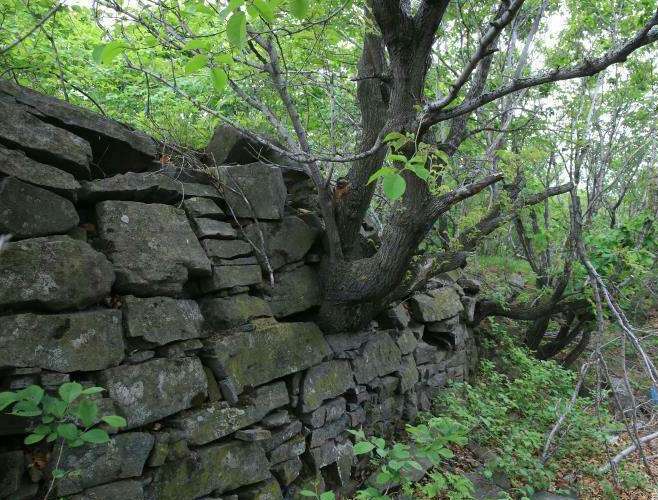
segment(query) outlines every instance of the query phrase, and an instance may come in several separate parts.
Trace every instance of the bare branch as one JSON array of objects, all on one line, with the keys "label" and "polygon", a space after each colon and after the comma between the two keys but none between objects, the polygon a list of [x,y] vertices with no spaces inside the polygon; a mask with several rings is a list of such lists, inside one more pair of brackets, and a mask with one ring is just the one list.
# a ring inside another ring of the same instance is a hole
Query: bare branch
[{"label": "bare branch", "polygon": [[29,31],[12,42],[8,45],[0,49],[0,55],[2,55],[9,51],[29,37],[40,28],[54,15],[63,7],[63,4],[59,2],[45,14]]}]

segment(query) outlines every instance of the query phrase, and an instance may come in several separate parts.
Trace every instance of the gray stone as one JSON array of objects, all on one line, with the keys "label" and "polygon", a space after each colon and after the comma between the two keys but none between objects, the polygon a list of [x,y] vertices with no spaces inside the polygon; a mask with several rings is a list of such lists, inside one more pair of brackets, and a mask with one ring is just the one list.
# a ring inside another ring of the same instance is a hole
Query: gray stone
[{"label": "gray stone", "polygon": [[559,495],[544,491],[534,493],[531,497],[530,496],[531,500],[578,500],[578,496],[568,495],[569,496]]},{"label": "gray stone", "polygon": [[245,385],[257,386],[304,369],[319,363],[326,356],[330,354],[330,350],[317,326],[313,323],[268,323],[259,325],[252,331],[229,336],[223,335],[216,335],[205,341],[206,349],[205,362],[219,378],[230,377],[234,382],[239,393]]},{"label": "gray stone", "polygon": [[306,224],[303,220],[295,216],[286,216],[279,222],[265,222],[255,223],[245,227],[244,232],[253,242],[260,242],[259,227],[262,232],[265,243],[265,248],[271,267],[276,270],[289,263],[301,261],[312,246],[319,234],[318,230]]},{"label": "gray stone", "polygon": [[81,493],[72,496],[69,500],[141,500],[144,498],[143,493],[143,486],[141,482],[134,480],[124,480],[98,486],[88,489]]},{"label": "gray stone", "polygon": [[269,452],[280,446],[287,441],[288,441],[302,432],[302,425],[299,420],[295,420],[270,432],[271,435],[269,439],[260,442],[260,444],[266,452]]},{"label": "gray stone", "polygon": [[100,172],[107,174],[124,171],[130,169],[135,170],[153,160],[157,153],[155,141],[143,132],[135,130],[125,125],[102,116],[89,110],[72,105],[65,101],[41,94],[25,87],[16,85],[3,79],[0,83],[0,92],[13,96],[16,101],[24,105],[30,114],[42,117],[47,121],[73,131],[90,142],[94,150],[94,159]]},{"label": "gray stone", "polygon": [[445,287],[436,290],[432,290],[429,294],[419,294],[415,295],[410,299],[410,303],[412,316],[415,320],[425,323],[441,321],[456,315],[462,311],[463,307],[461,303],[459,295],[453,287]]},{"label": "gray stone", "polygon": [[142,201],[159,202],[174,202],[182,199],[182,183],[179,182],[157,172],[130,172],[90,181],[83,181],[79,196],[81,200],[89,202],[97,202],[107,200]]},{"label": "gray stone", "polygon": [[230,206],[237,217],[244,218],[273,219],[282,219],[286,197],[286,191],[281,171],[278,167],[274,167],[264,163],[257,162],[245,165],[225,166],[216,167],[217,175],[221,183],[228,187],[224,192],[226,202]]},{"label": "gray stone", "polygon": [[267,454],[269,459],[272,464],[276,464],[285,461],[289,460],[304,453],[306,449],[306,444],[304,436],[300,434],[298,434],[275,448]]},{"label": "gray stone", "polygon": [[132,296],[125,296],[123,300],[124,321],[127,337],[140,337],[151,343],[162,345],[176,341],[197,338],[202,336],[203,317],[197,303],[192,300],[178,300],[167,297],[139,298]]},{"label": "gray stone", "polygon": [[326,340],[337,357],[345,357],[346,352],[358,349],[369,340],[374,337],[373,333],[368,331],[356,333],[337,334],[327,335]]},{"label": "gray stone", "polygon": [[282,492],[279,484],[274,478],[252,486],[240,488],[237,492],[238,500],[283,500]]},{"label": "gray stone", "polygon": [[327,422],[329,422],[338,418],[346,412],[346,402],[344,398],[341,397],[324,404],[312,412],[302,416],[302,421],[306,424],[314,428],[322,427]]},{"label": "gray stone", "polygon": [[13,316],[4,316],[0,324],[0,367],[23,367],[34,366],[60,372],[89,371],[99,370],[118,365],[124,359],[124,344],[121,321],[121,312],[116,310],[99,310],[80,313],[51,315],[22,314]]},{"label": "gray stone", "polygon": [[408,354],[414,351],[417,346],[418,342],[417,338],[411,330],[406,329],[398,332],[391,332],[391,336],[393,337],[401,352],[404,355]]},{"label": "gray stone", "polygon": [[34,306],[53,311],[86,307],[98,302],[109,294],[114,278],[114,273],[111,265],[105,257],[91,248],[87,243],[62,236],[44,238],[35,238],[7,244],[3,249],[0,264],[0,307],[15,307]]},{"label": "gray stone", "polygon": [[400,379],[400,391],[404,393],[412,389],[419,380],[419,373],[414,358],[410,354],[402,357],[400,368],[397,374]]},{"label": "gray stone", "polygon": [[313,448],[319,446],[325,441],[336,438],[348,428],[349,424],[349,417],[346,415],[343,416],[326,424],[322,427],[311,430],[309,434],[308,443],[308,447]]},{"label": "gray stone", "polygon": [[315,270],[308,266],[302,266],[292,271],[278,274],[275,277],[274,286],[267,285],[262,287],[270,297],[269,303],[274,316],[278,318],[283,318],[290,315],[308,310],[321,304],[322,294],[319,279]]},{"label": "gray stone", "polygon": [[418,345],[414,352],[414,355],[417,365],[428,363],[440,363],[444,361],[446,357],[446,350],[438,350],[437,347],[421,341]]},{"label": "gray stone", "polygon": [[193,197],[185,200],[183,203],[183,207],[189,218],[207,217],[208,218],[220,218],[224,216],[224,213],[214,201],[210,199],[201,197]]},{"label": "gray stone", "polygon": [[216,262],[218,266],[237,266],[254,265],[258,265],[258,259],[254,256],[248,256],[246,257],[241,257],[233,259],[218,259]]},{"label": "gray stone", "polygon": [[241,286],[247,286],[257,284],[262,281],[262,272],[260,266],[256,265],[234,266],[214,266],[212,270],[212,276],[201,280],[200,284],[201,290],[205,293]]},{"label": "gray stone", "polygon": [[188,411],[174,417],[171,421],[171,425],[178,430],[179,436],[194,445],[202,445],[226,436],[257,422],[272,410],[288,404],[289,399],[286,387],[284,382],[278,382],[267,386],[260,387],[250,394],[240,406],[232,407],[225,401],[210,404],[201,409]]},{"label": "gray stone", "polygon": [[389,374],[395,371],[400,367],[401,357],[400,351],[396,344],[386,332],[380,332],[364,345],[359,356],[355,358],[351,361],[354,374],[357,383],[364,383],[368,382],[377,376],[381,376]]},{"label": "gray stone", "polygon": [[334,441],[330,440],[331,441],[325,441],[321,446],[314,448],[310,448],[305,456],[308,457],[310,465],[317,470],[337,461],[339,457],[339,450]]},{"label": "gray stone", "polygon": [[326,400],[334,398],[346,392],[349,388],[354,386],[354,382],[349,362],[345,360],[331,360],[309,369],[306,373],[303,379],[300,396],[301,406],[301,411],[306,413],[316,409]]},{"label": "gray stone", "polygon": [[399,329],[405,329],[410,324],[411,318],[408,310],[404,303],[401,303],[386,310],[383,316],[379,321],[380,325],[386,328]]},{"label": "gray stone", "polygon": [[25,470],[25,459],[22,450],[18,450],[16,451],[12,451],[0,453],[0,470],[3,472],[0,475],[0,495],[5,496],[17,492],[21,485],[21,479]]},{"label": "gray stone", "polygon": [[64,447],[60,468],[68,471],[75,470],[76,474],[68,475],[57,483],[57,490],[59,495],[69,495],[97,485],[118,479],[126,479],[140,476],[146,461],[153,446],[154,438],[149,433],[134,432],[115,435],[107,444],[89,445],[77,448]]},{"label": "gray stone", "polygon": [[182,291],[183,286],[190,276],[203,276],[211,274],[211,264],[190,227],[183,211],[167,205],[116,201],[100,202],[96,207],[99,235],[117,274],[116,290],[122,293],[133,293],[137,295],[176,295]]},{"label": "gray stone", "polygon": [[239,240],[216,240],[208,239],[201,242],[201,243],[209,258],[215,263],[228,259],[233,259],[237,257],[244,257],[250,255],[253,249],[249,243]]},{"label": "gray stone", "polygon": [[481,281],[476,278],[464,276],[458,278],[457,282],[459,286],[463,289],[466,294],[471,295],[475,295],[480,292],[481,286]]},{"label": "gray stone", "polygon": [[155,421],[188,408],[196,401],[205,399],[207,388],[207,381],[200,361],[196,358],[187,358],[167,359],[162,358],[151,360],[139,365],[123,366],[108,369],[98,373],[99,384],[107,389],[110,397],[115,401],[120,412],[127,420],[129,429]]},{"label": "gray stone", "polygon": [[240,430],[235,433],[235,438],[243,441],[250,442],[264,441],[270,439],[272,436],[270,431],[264,428],[256,427],[257,428],[244,429]]},{"label": "gray stone", "polygon": [[264,452],[257,443],[247,443],[240,441],[231,441],[226,443],[208,446],[195,450],[189,458],[167,463],[157,469],[153,475],[153,481],[149,487],[151,498],[162,500],[194,499],[210,493],[219,494],[236,489],[243,486],[260,482],[270,478],[269,465]]},{"label": "gray stone", "polygon": [[326,470],[327,479],[328,483],[336,489],[347,487],[350,481],[352,465],[354,456],[352,443],[348,441],[336,445],[338,457],[335,463],[329,465]]},{"label": "gray stone", "polygon": [[28,156],[38,161],[54,165],[76,176],[83,178],[88,178],[90,174],[89,166],[92,155],[91,145],[80,137],[39,119],[27,111],[26,107],[0,99],[0,142],[10,147],[23,149]]},{"label": "gray stone", "polygon": [[0,175],[4,175],[17,178],[25,182],[45,188],[72,199],[80,188],[80,184],[75,179],[73,175],[60,169],[36,161],[26,156],[23,151],[7,149],[0,145]]},{"label": "gray stone", "polygon": [[196,355],[204,347],[200,340],[196,339],[190,339],[171,343],[157,349],[158,357],[176,358]]},{"label": "gray stone", "polygon": [[212,330],[220,330],[229,329],[245,323],[255,318],[272,316],[272,313],[267,302],[259,298],[244,294],[240,294],[222,298],[203,298],[200,303],[201,309],[206,321],[208,328]]},{"label": "gray stone", "polygon": [[206,238],[212,238],[233,239],[237,237],[237,231],[229,223],[209,218],[196,218],[192,220],[196,236],[201,239]]},{"label": "gray stone", "polygon": [[299,476],[303,465],[300,458],[296,456],[292,459],[275,465],[271,468],[272,473],[283,486],[288,486]]},{"label": "gray stone", "polygon": [[271,413],[262,419],[261,424],[267,428],[267,429],[271,429],[285,425],[291,422],[291,417],[289,412],[285,410],[280,410]]}]

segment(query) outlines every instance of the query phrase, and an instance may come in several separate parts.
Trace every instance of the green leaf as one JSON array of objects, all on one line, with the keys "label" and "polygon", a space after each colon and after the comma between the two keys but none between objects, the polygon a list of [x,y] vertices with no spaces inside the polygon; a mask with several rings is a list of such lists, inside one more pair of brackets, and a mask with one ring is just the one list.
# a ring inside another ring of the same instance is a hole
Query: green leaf
[{"label": "green leaf", "polygon": [[333,491],[325,491],[327,492],[323,492],[319,497],[319,500],[335,500],[335,495]]},{"label": "green leaf", "polygon": [[406,189],[406,182],[402,176],[398,174],[385,177],[383,181],[383,188],[384,192],[388,198],[392,200],[396,200],[403,196]]},{"label": "green leaf", "polygon": [[300,493],[301,496],[307,497],[311,497],[315,498],[317,496],[315,492],[308,490],[301,490]]},{"label": "green leaf", "polygon": [[82,434],[80,437],[83,441],[90,443],[97,444],[102,444],[108,442],[110,438],[106,431],[96,428],[97,429],[92,429]]},{"label": "green leaf", "polygon": [[11,413],[14,415],[24,417],[31,417],[41,415],[42,411],[37,404],[32,401],[18,401],[14,406]]},{"label": "green leaf", "polygon": [[389,161],[396,162],[407,163],[407,159],[404,155],[396,154],[392,154],[388,156]]},{"label": "green leaf", "polygon": [[49,434],[47,438],[47,442],[49,442],[49,443],[54,441],[58,438],[58,434],[55,432],[53,432]]},{"label": "green leaf", "polygon": [[92,58],[96,63],[101,64],[102,62],[102,55],[105,48],[106,44],[100,44],[95,46],[92,52]]},{"label": "green leaf", "polygon": [[222,68],[215,67],[211,69],[211,77],[214,89],[220,93],[225,89],[228,82],[228,77],[226,73]]},{"label": "green leaf", "polygon": [[272,7],[268,3],[263,0],[253,0],[253,5],[257,10],[259,14],[264,20],[268,22],[272,22],[275,18],[274,11]]},{"label": "green leaf", "polygon": [[58,392],[62,400],[66,403],[70,403],[82,394],[83,389],[82,385],[76,382],[68,382],[60,385]]},{"label": "green leaf", "polygon": [[95,386],[84,389],[82,392],[83,395],[91,395],[99,393],[105,391],[105,389],[101,387]]},{"label": "green leaf", "polygon": [[74,413],[80,420],[84,427],[89,427],[94,424],[98,415],[98,407],[96,403],[92,401],[86,400],[82,400],[77,406]]},{"label": "green leaf", "polygon": [[187,50],[206,49],[208,48],[208,40],[203,38],[195,38],[187,41],[183,47],[183,50]]},{"label": "green leaf", "polygon": [[62,469],[54,469],[52,473],[52,477],[55,479],[61,479],[65,477],[67,472]]},{"label": "green leaf", "polygon": [[46,395],[42,403],[44,412],[53,416],[59,419],[63,417],[66,411],[67,404],[60,399],[47,395]]},{"label": "green leaf", "polygon": [[439,158],[447,165],[450,163],[450,158],[446,152],[440,149],[435,151],[435,155]]},{"label": "green leaf", "polygon": [[227,23],[227,36],[230,46],[235,49],[240,50],[245,46],[247,34],[246,29],[246,17],[245,13],[241,11],[237,11],[231,15]]},{"label": "green leaf", "polygon": [[24,440],[24,444],[29,445],[39,442],[44,439],[45,435],[43,434],[32,433],[27,436]]},{"label": "green leaf", "polygon": [[74,424],[70,423],[66,423],[57,425],[56,431],[58,435],[62,437],[68,441],[73,441],[79,438],[80,431]]},{"label": "green leaf", "polygon": [[37,405],[41,401],[45,393],[43,389],[36,385],[31,385],[15,393],[19,399],[25,401],[29,401],[33,402]]},{"label": "green leaf", "polygon": [[404,135],[402,133],[393,131],[395,132],[393,132],[388,133],[384,138],[382,142],[387,143],[401,139],[406,139]]},{"label": "green leaf", "polygon": [[229,65],[233,64],[233,56],[229,53],[222,53],[214,56],[214,61],[218,62],[217,63]]},{"label": "green leaf", "polygon": [[102,419],[104,422],[113,427],[119,428],[120,427],[124,427],[127,425],[127,421],[123,417],[116,415],[109,415],[107,416],[103,416]]},{"label": "green leaf", "polygon": [[425,168],[425,167],[420,165],[416,165],[409,168],[413,173],[421,179],[423,180],[427,180],[430,176],[430,171]]},{"label": "green leaf", "polygon": [[188,60],[188,61],[184,67],[184,71],[186,75],[191,74],[197,71],[206,65],[208,61],[208,56],[201,54],[197,54]]},{"label": "green leaf", "polygon": [[381,177],[392,175],[397,173],[397,170],[391,167],[383,167],[378,170],[372,174],[368,180],[367,184],[369,184]]},{"label": "green leaf", "polygon": [[98,62],[105,65],[109,64],[114,58],[126,50],[128,47],[123,41],[119,40],[113,40],[103,46],[102,50],[97,54],[91,53],[96,58],[94,59],[98,58]]},{"label": "green leaf", "polygon": [[359,455],[368,453],[372,451],[375,447],[374,444],[371,443],[367,441],[363,441],[355,444],[353,450],[355,455]]},{"label": "green leaf", "polygon": [[305,18],[308,12],[309,4],[309,0],[290,0],[290,10],[293,15],[299,19]]},{"label": "green leaf", "polygon": [[0,393],[0,412],[6,408],[10,405],[18,400],[18,397],[16,393],[8,391]]}]

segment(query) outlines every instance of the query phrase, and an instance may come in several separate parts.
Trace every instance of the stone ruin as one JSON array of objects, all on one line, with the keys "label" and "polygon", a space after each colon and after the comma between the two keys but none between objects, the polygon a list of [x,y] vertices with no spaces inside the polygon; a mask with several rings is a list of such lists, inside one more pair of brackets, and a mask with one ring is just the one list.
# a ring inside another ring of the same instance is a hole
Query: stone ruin
[{"label": "stone ruin", "polygon": [[[76,500],[109,500],[266,499],[297,498],[301,486],[318,482],[337,490],[347,486],[356,464],[348,429],[364,427],[368,432],[386,434],[413,420],[419,410],[427,410],[434,395],[450,381],[463,381],[477,360],[473,336],[463,320],[473,313],[477,286],[461,286],[448,277],[433,289],[387,311],[365,332],[325,336],[311,320],[322,298],[316,270],[322,255],[322,224],[318,216],[300,207],[309,199],[303,178],[271,163],[234,163],[246,157],[225,144],[221,161],[235,164],[218,167],[218,179],[238,182],[242,196],[164,167],[159,161],[159,145],[147,135],[95,114],[7,82],[0,82],[0,233],[14,235],[0,254],[0,390],[16,390],[35,383],[51,391],[68,380],[107,388],[97,399],[102,414],[121,414],[129,423],[106,444],[65,449],[60,468],[77,472],[58,482],[55,493]],[[36,466],[35,453],[44,453],[44,445],[22,445],[31,421],[6,414],[0,416],[0,499],[32,499],[43,486],[45,471]],[[261,234],[275,281],[271,286],[262,255],[254,251]]]}]

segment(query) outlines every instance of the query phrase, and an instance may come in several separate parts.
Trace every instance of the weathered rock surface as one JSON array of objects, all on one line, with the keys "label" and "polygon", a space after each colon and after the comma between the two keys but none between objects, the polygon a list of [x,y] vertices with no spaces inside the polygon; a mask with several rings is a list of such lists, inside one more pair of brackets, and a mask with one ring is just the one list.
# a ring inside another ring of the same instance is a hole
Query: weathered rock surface
[{"label": "weathered rock surface", "polygon": [[332,360],[313,367],[308,370],[304,376],[300,391],[301,411],[308,412],[320,407],[325,400],[333,398],[344,393],[354,385],[352,373],[349,362],[344,360]]},{"label": "weathered rock surface", "polygon": [[197,218],[192,221],[197,237],[201,239],[205,238],[209,238],[232,239],[237,237],[237,232],[229,223],[209,218]]},{"label": "weathered rock surface", "polygon": [[274,286],[267,285],[263,288],[270,297],[269,303],[274,316],[278,318],[282,318],[297,313],[305,311],[321,304],[322,294],[319,279],[315,270],[308,266],[302,266],[289,272],[281,273],[276,275]]},{"label": "weathered rock surface", "polygon": [[[266,252],[271,266],[275,271],[286,264],[302,260],[315,241],[319,234],[318,230],[310,226],[296,216],[286,216],[279,222],[259,222],[265,244]],[[252,224],[244,228],[245,233],[252,241],[260,242],[260,236],[256,224]]]},{"label": "weathered rock surface", "polygon": [[422,322],[438,322],[459,314],[463,309],[458,293],[451,287],[445,287],[433,291],[428,294],[420,294],[414,295],[410,301],[411,313],[415,320]]},{"label": "weathered rock surface", "polygon": [[355,378],[358,383],[366,383],[378,376],[382,376],[393,372],[400,366],[401,358],[400,350],[388,334],[381,332],[365,344],[362,348],[360,356],[356,357],[352,360],[352,366]]},{"label": "weathered rock surface", "polygon": [[137,480],[123,480],[90,488],[78,494],[71,496],[69,500],[143,500],[143,486],[141,482]]},{"label": "weathered rock surface", "polygon": [[10,95],[30,113],[71,131],[89,141],[94,149],[94,159],[101,173],[108,174],[146,168],[151,160],[155,159],[157,152],[155,143],[152,138],[142,132],[134,130],[127,126],[61,100],[35,92],[27,88],[18,86],[6,80],[0,80],[0,94]]},{"label": "weathered rock surface", "polygon": [[192,300],[178,300],[167,297],[139,298],[132,296],[125,296],[123,300],[124,321],[126,326],[126,334],[130,337],[140,337],[149,342],[161,345],[176,341],[197,338],[202,336],[203,317],[197,303]]},{"label": "weathered rock surface", "polygon": [[64,236],[57,236],[46,238],[35,238],[7,244],[0,259],[0,307],[13,307],[34,306],[53,311],[67,309],[80,308],[96,303],[109,294],[114,278],[112,267],[105,256],[95,251],[87,243]]},{"label": "weathered rock surface", "polygon": [[124,358],[124,345],[121,321],[121,312],[114,310],[101,310],[71,314],[46,315],[24,314],[3,317],[0,323],[0,367],[36,367],[60,372],[89,371],[101,370],[119,364]]},{"label": "weathered rock surface", "polygon": [[225,443],[208,446],[195,450],[189,458],[166,463],[154,472],[154,480],[150,486],[151,497],[160,500],[176,500],[197,498],[212,492],[219,494],[247,485],[256,483],[270,478],[269,463],[262,448],[256,443],[247,443],[240,441],[232,441]]},{"label": "weathered rock surface", "polygon": [[274,478],[251,486],[243,487],[236,491],[238,500],[283,500],[283,497],[280,485]]},{"label": "weathered rock surface", "polygon": [[11,234],[17,239],[65,233],[78,225],[79,219],[78,215],[71,201],[47,190],[23,182],[13,177],[0,179],[0,233]]},{"label": "weathered rock surface", "polygon": [[255,318],[272,316],[272,313],[267,302],[259,298],[244,294],[239,294],[223,298],[206,298],[202,299],[200,305],[207,324],[210,329],[220,330],[227,329],[246,323]]},{"label": "weathered rock surface", "polygon": [[229,377],[234,383],[239,393],[245,385],[257,386],[317,364],[331,352],[318,327],[312,323],[276,323],[272,324],[259,325],[252,331],[229,336],[223,335],[216,335],[205,341],[206,349],[206,363],[218,377]]},{"label": "weathered rock surface", "polygon": [[[216,167],[218,177],[222,183],[230,188],[225,190],[225,199],[237,217],[246,218],[273,219],[282,219],[286,197],[286,191],[281,171],[278,167],[274,167],[264,163],[257,162],[245,165],[225,166]],[[249,202],[244,201],[245,196]]]},{"label": "weathered rock surface", "polygon": [[239,406],[229,406],[227,402],[222,401],[208,405],[203,408],[186,412],[172,419],[171,425],[179,431],[179,435],[193,445],[202,445],[226,436],[257,422],[272,410],[288,404],[289,398],[285,382],[278,382],[273,384],[257,388],[250,396],[247,404],[243,404]]},{"label": "weathered rock surface", "polygon": [[253,249],[249,243],[239,240],[216,240],[209,239],[201,241],[202,245],[211,261],[214,263],[219,263],[224,260],[247,256],[251,254]]},{"label": "weathered rock surface", "polygon": [[54,165],[80,178],[88,178],[90,174],[89,166],[92,155],[91,146],[87,141],[67,131],[40,120],[27,111],[25,107],[5,100],[0,99],[0,143],[12,148],[19,148],[26,152],[28,156],[38,161]]},{"label": "weathered rock surface", "polygon": [[171,359],[159,358],[136,365],[111,368],[100,372],[98,376],[100,385],[106,388],[111,398],[115,401],[120,414],[126,418],[128,424],[126,428],[131,429],[160,419],[190,407],[193,400],[204,399],[207,391],[207,380],[199,358],[183,358]]},{"label": "weathered rock surface", "polygon": [[116,435],[107,444],[91,445],[75,448],[65,447],[63,453],[60,467],[67,471],[76,471],[76,474],[69,474],[58,482],[57,489],[59,495],[69,495],[106,482],[140,476],[144,465],[153,445],[154,439],[149,433],[131,432]]},{"label": "weathered rock surface", "polygon": [[224,216],[224,213],[218,205],[211,199],[200,197],[193,197],[183,201],[183,207],[189,218],[205,217],[210,218],[220,218]]},{"label": "weathered rock surface", "polygon": [[8,149],[0,146],[0,175],[11,176],[28,183],[49,189],[68,198],[73,199],[76,193],[80,188],[80,184],[75,179],[73,175],[60,169],[36,161],[26,156],[25,153],[19,150]]},{"label": "weathered rock surface", "polygon": [[201,290],[206,293],[241,286],[247,286],[257,284],[262,281],[262,273],[259,265],[237,265],[233,266],[213,266],[212,275],[210,278],[203,279],[200,283]]},{"label": "weathered rock surface", "polygon": [[79,195],[80,199],[89,202],[97,202],[105,200],[142,201],[173,202],[181,199],[182,184],[166,176],[156,172],[130,172],[91,181],[83,181]]},{"label": "weathered rock surface", "polygon": [[0,491],[4,495],[10,495],[16,492],[20,488],[22,475],[25,469],[24,458],[22,451],[19,450],[0,453],[0,470],[3,472],[0,475]]},{"label": "weathered rock surface", "polygon": [[117,274],[116,288],[119,292],[140,295],[174,295],[179,294],[190,275],[209,275],[211,271],[211,264],[190,227],[183,211],[167,205],[116,201],[100,202],[96,207],[99,235]]}]

